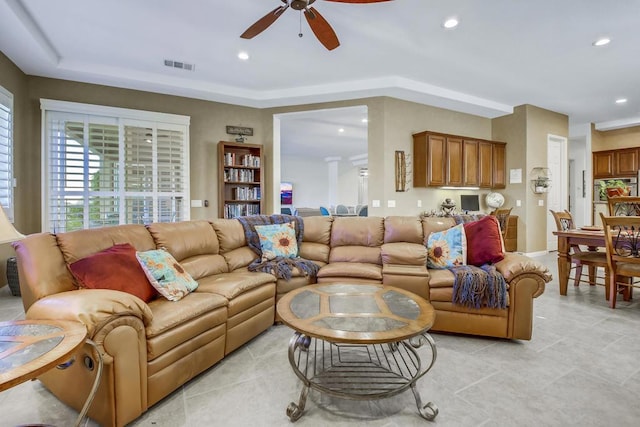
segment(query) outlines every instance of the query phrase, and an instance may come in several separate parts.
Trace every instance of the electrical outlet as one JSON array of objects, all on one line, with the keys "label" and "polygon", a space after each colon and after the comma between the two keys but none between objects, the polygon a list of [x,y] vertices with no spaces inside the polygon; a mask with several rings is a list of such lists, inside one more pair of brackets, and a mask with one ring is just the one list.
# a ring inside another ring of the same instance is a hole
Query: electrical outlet
[{"label": "electrical outlet", "polygon": [[516,200],[516,207],[521,207],[522,203],[521,200]]},{"label": "electrical outlet", "polygon": [[417,207],[420,208],[422,207],[422,200],[417,200]]},{"label": "electrical outlet", "polygon": [[544,201],[545,200],[542,199],[538,200],[538,206],[544,206]]}]

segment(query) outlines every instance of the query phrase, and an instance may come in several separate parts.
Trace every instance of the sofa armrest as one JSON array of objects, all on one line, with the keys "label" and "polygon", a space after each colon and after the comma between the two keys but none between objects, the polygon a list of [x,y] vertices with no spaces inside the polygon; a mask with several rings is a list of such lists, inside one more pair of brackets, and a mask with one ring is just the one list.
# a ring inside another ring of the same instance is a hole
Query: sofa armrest
[{"label": "sofa armrest", "polygon": [[495,264],[496,269],[502,274],[507,282],[511,282],[518,276],[522,274],[534,274],[539,276],[545,283],[551,281],[552,277],[547,267],[538,261],[524,255],[510,252],[506,252],[503,260]]},{"label": "sofa armrest", "polygon": [[26,317],[32,319],[51,319],[79,321],[87,327],[89,337],[93,337],[96,332],[115,318],[126,316],[133,316],[139,318],[146,325],[151,322],[153,315],[148,305],[136,296],[124,292],[101,289],[83,289],[58,293],[43,298],[35,302],[27,311]]}]

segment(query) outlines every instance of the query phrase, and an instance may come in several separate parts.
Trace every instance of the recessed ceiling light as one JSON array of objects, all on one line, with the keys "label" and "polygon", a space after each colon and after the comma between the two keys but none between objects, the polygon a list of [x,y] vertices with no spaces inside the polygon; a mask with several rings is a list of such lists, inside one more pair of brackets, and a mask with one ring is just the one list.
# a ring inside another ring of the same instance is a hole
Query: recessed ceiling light
[{"label": "recessed ceiling light", "polygon": [[363,123],[368,123],[368,119],[366,118],[364,118],[360,121]]},{"label": "recessed ceiling light", "polygon": [[455,18],[449,18],[443,23],[443,27],[448,29],[455,28],[459,23],[459,21]]},{"label": "recessed ceiling light", "polygon": [[249,58],[249,54],[246,52],[242,51],[238,53],[238,58],[242,60],[248,60]]},{"label": "recessed ceiling light", "polygon": [[611,41],[611,39],[606,37],[602,37],[604,38],[600,38],[593,42],[593,46],[600,47],[598,46],[603,46],[609,44]]},{"label": "recessed ceiling light", "polygon": [[345,132],[345,129],[343,128],[340,128],[339,127],[338,132],[342,133]]},{"label": "recessed ceiling light", "polygon": [[615,100],[615,102],[618,104],[623,104],[627,102],[627,99],[625,98],[620,98]]}]

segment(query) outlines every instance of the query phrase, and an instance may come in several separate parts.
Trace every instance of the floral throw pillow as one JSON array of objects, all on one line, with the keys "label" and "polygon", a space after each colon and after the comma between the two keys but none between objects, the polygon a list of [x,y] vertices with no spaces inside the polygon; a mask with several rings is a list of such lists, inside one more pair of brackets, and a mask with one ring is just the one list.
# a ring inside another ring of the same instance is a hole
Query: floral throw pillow
[{"label": "floral throw pillow", "polygon": [[286,222],[288,223],[254,226],[259,237],[262,254],[262,261],[272,260],[279,257],[290,258],[294,258],[298,256],[298,247],[296,239],[294,222]]},{"label": "floral throw pillow", "polygon": [[179,300],[197,288],[198,284],[189,273],[185,271],[170,253],[162,249],[135,253],[137,258],[152,286],[163,296],[171,301],[175,301]]},{"label": "floral throw pillow", "polygon": [[427,243],[428,254],[427,267],[435,269],[442,269],[459,265],[466,265],[467,248],[466,239],[463,223],[458,225],[443,231],[431,233],[428,238]]}]

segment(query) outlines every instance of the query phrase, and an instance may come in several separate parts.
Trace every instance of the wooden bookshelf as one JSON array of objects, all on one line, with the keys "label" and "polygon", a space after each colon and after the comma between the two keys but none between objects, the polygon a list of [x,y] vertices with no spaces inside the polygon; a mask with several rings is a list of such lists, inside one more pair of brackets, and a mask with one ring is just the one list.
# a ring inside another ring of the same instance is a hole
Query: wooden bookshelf
[{"label": "wooden bookshelf", "polygon": [[233,218],[240,216],[264,213],[263,196],[264,185],[263,158],[263,146],[258,144],[251,144],[220,141],[218,147],[219,217],[224,218]]}]

